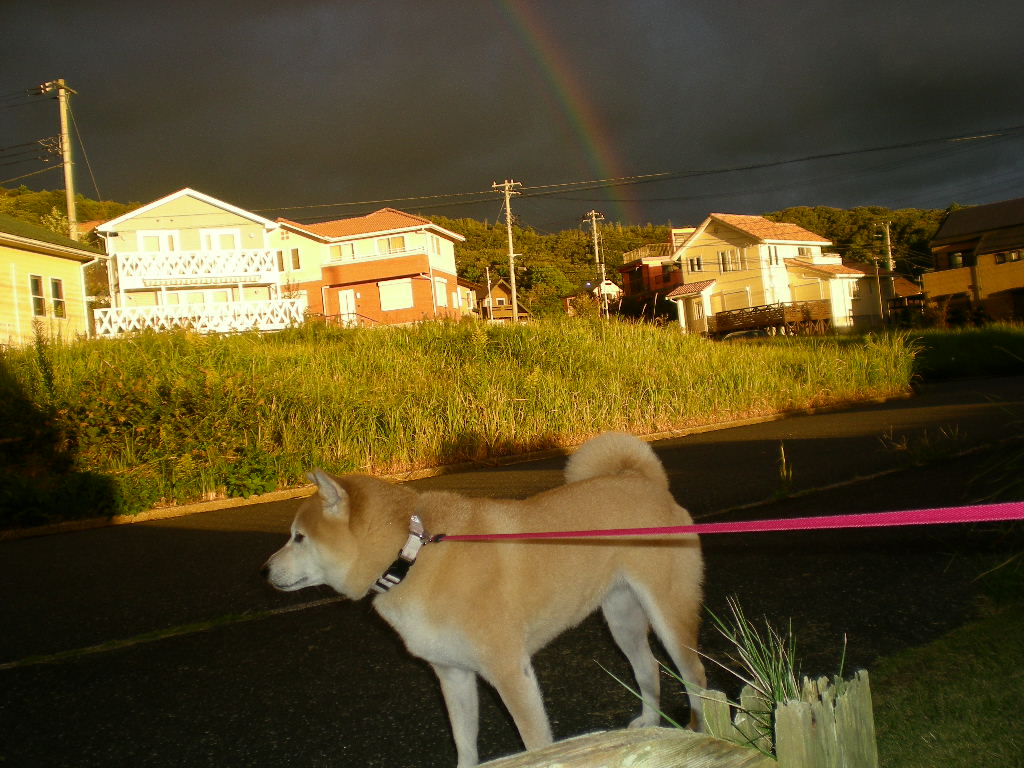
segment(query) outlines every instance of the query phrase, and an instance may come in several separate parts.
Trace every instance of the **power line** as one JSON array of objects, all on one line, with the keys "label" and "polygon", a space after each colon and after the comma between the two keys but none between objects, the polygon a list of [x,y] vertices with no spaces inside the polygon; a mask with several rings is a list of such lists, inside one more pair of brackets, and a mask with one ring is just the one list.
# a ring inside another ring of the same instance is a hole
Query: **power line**
[{"label": "power line", "polygon": [[33,176],[46,172],[59,169],[61,165],[55,165],[50,167],[35,171],[19,176],[7,179],[0,180],[0,184],[5,184],[14,181],[16,181]]},{"label": "power line", "polygon": [[[521,197],[550,197],[575,192],[652,183],[664,181],[763,169],[808,162],[947,143],[958,143],[1005,138],[1024,132],[1024,124],[976,133],[925,139],[871,147],[822,153],[759,163],[713,168],[669,171],[636,175],[538,185],[521,186]],[[424,200],[445,200],[489,194],[485,190],[354,202],[320,204],[285,208],[253,209],[278,211],[336,207],[349,207]],[[643,199],[647,202],[697,199],[701,197],[718,196],[723,193],[705,194],[693,196]],[[436,203],[422,208],[446,207],[487,201],[482,199],[477,201]],[[592,202],[594,198],[580,198],[578,200]],[[637,200],[635,198],[622,198],[621,202]],[[564,200],[572,200],[576,198],[560,197]]]},{"label": "power line", "polygon": [[69,103],[67,107],[71,122],[85,161],[97,195],[97,199],[101,201],[102,197],[97,185],[94,173],[90,162],[73,112]]}]

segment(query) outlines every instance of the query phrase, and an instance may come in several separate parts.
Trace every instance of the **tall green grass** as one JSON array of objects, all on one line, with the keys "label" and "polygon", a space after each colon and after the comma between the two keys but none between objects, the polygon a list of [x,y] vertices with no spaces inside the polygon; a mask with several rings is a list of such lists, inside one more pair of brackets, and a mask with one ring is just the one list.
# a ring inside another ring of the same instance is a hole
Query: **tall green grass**
[{"label": "tall green grass", "polygon": [[902,335],[871,337],[857,342],[824,338],[762,344],[724,344],[650,325],[559,318],[531,324],[432,323],[367,330],[306,326],[270,335],[201,336],[183,331],[8,350],[0,361],[18,387],[72,447],[79,468],[115,477],[124,498],[117,503],[130,512],[162,501],[188,501],[218,494],[243,495],[301,482],[306,470],[390,472],[572,444],[604,430],[617,429],[644,434],[844,401],[853,401],[906,391],[913,374],[913,345]]},{"label": "tall green grass", "polygon": [[918,361],[918,371],[921,376],[930,380],[999,375],[1024,375],[1024,326],[1019,324],[995,323],[983,326],[948,329],[916,330],[909,332],[922,349]]}]

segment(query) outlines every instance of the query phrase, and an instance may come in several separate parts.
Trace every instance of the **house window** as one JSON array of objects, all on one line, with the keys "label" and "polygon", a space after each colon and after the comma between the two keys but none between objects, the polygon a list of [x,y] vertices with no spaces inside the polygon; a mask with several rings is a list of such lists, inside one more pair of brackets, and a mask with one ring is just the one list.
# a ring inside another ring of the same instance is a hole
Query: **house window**
[{"label": "house window", "polygon": [[177,231],[154,230],[150,231],[139,230],[136,235],[141,251],[150,253],[155,252],[169,252],[177,250]]},{"label": "house window", "polygon": [[414,304],[411,277],[379,282],[378,287],[380,295],[380,305],[382,311],[390,311],[413,308]]},{"label": "house window", "polygon": [[240,249],[240,233],[238,229],[219,228],[217,229],[206,229],[200,231],[201,246],[204,251],[228,251]]},{"label": "house window", "polygon": [[718,253],[720,272],[726,272],[739,271],[743,270],[742,255],[735,250],[732,249],[727,251],[721,251]]},{"label": "house window", "polygon": [[38,275],[30,275],[30,290],[32,305],[33,315],[39,317],[45,316],[46,312],[46,304],[43,285],[43,278]]},{"label": "house window", "polygon": [[812,256],[812,248],[803,246],[798,246],[797,251],[799,257],[808,257],[808,258]]},{"label": "house window", "polygon": [[381,238],[377,239],[378,249],[378,253],[383,255],[395,253],[399,253],[405,250],[405,236],[393,236],[395,237]]},{"label": "house window", "polygon": [[861,294],[861,290],[860,281],[854,280],[850,282],[850,299],[856,299],[860,298]]},{"label": "house window", "polygon": [[66,318],[66,308],[63,290],[62,280],[53,278],[50,280],[51,286],[51,296],[54,316],[60,318]]},{"label": "house window", "polygon": [[285,270],[284,264],[284,256],[283,251],[278,250],[276,253],[277,271],[282,272]]},{"label": "house window", "polygon": [[703,271],[702,257],[698,256],[696,257],[692,257],[688,259],[688,268],[690,272],[699,272]]},{"label": "house window", "polygon": [[440,278],[434,278],[434,284],[436,300],[437,305],[441,307],[448,307],[447,296],[447,280]]},{"label": "house window", "polygon": [[776,266],[780,265],[780,260],[778,250],[778,246],[768,246],[768,261],[770,266]]},{"label": "house window", "polygon": [[293,270],[299,270],[301,267],[300,256],[300,252],[298,248],[292,248],[291,251],[291,266]]},{"label": "house window", "polygon": [[498,306],[502,306],[506,305],[506,298],[502,297],[498,297],[496,300]]},{"label": "house window", "polygon": [[332,245],[330,249],[331,257],[331,261],[349,261],[354,260],[354,247],[352,243],[342,243],[340,244]]}]

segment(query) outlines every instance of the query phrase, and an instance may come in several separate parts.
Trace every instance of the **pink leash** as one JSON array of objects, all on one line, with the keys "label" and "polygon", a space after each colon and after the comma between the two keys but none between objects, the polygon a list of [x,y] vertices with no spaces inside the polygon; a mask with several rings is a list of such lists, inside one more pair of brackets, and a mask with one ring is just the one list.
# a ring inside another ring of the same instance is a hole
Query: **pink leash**
[{"label": "pink leash", "polygon": [[657,535],[736,533],[881,527],[990,522],[1024,519],[1024,501],[994,504],[874,513],[736,522],[714,523],[661,527],[515,533],[451,535],[438,533],[431,541],[484,541],[534,539],[570,539],[600,537],[631,537]]}]

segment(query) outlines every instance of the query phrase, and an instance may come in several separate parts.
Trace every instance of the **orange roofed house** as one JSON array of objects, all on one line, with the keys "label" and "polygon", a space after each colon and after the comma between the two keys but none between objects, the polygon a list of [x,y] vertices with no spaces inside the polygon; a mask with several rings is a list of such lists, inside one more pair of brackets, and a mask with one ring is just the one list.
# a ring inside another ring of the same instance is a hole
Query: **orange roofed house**
[{"label": "orange roofed house", "polygon": [[303,258],[298,259],[299,268],[289,271],[287,293],[304,295],[309,311],[348,325],[398,324],[438,318],[459,318],[463,313],[463,296],[458,287],[453,243],[464,241],[463,236],[445,229],[424,218],[389,208],[384,208],[364,216],[311,224],[278,219],[286,255],[292,252],[291,237],[299,250],[314,251],[318,257],[311,260],[309,268],[302,268]]}]

